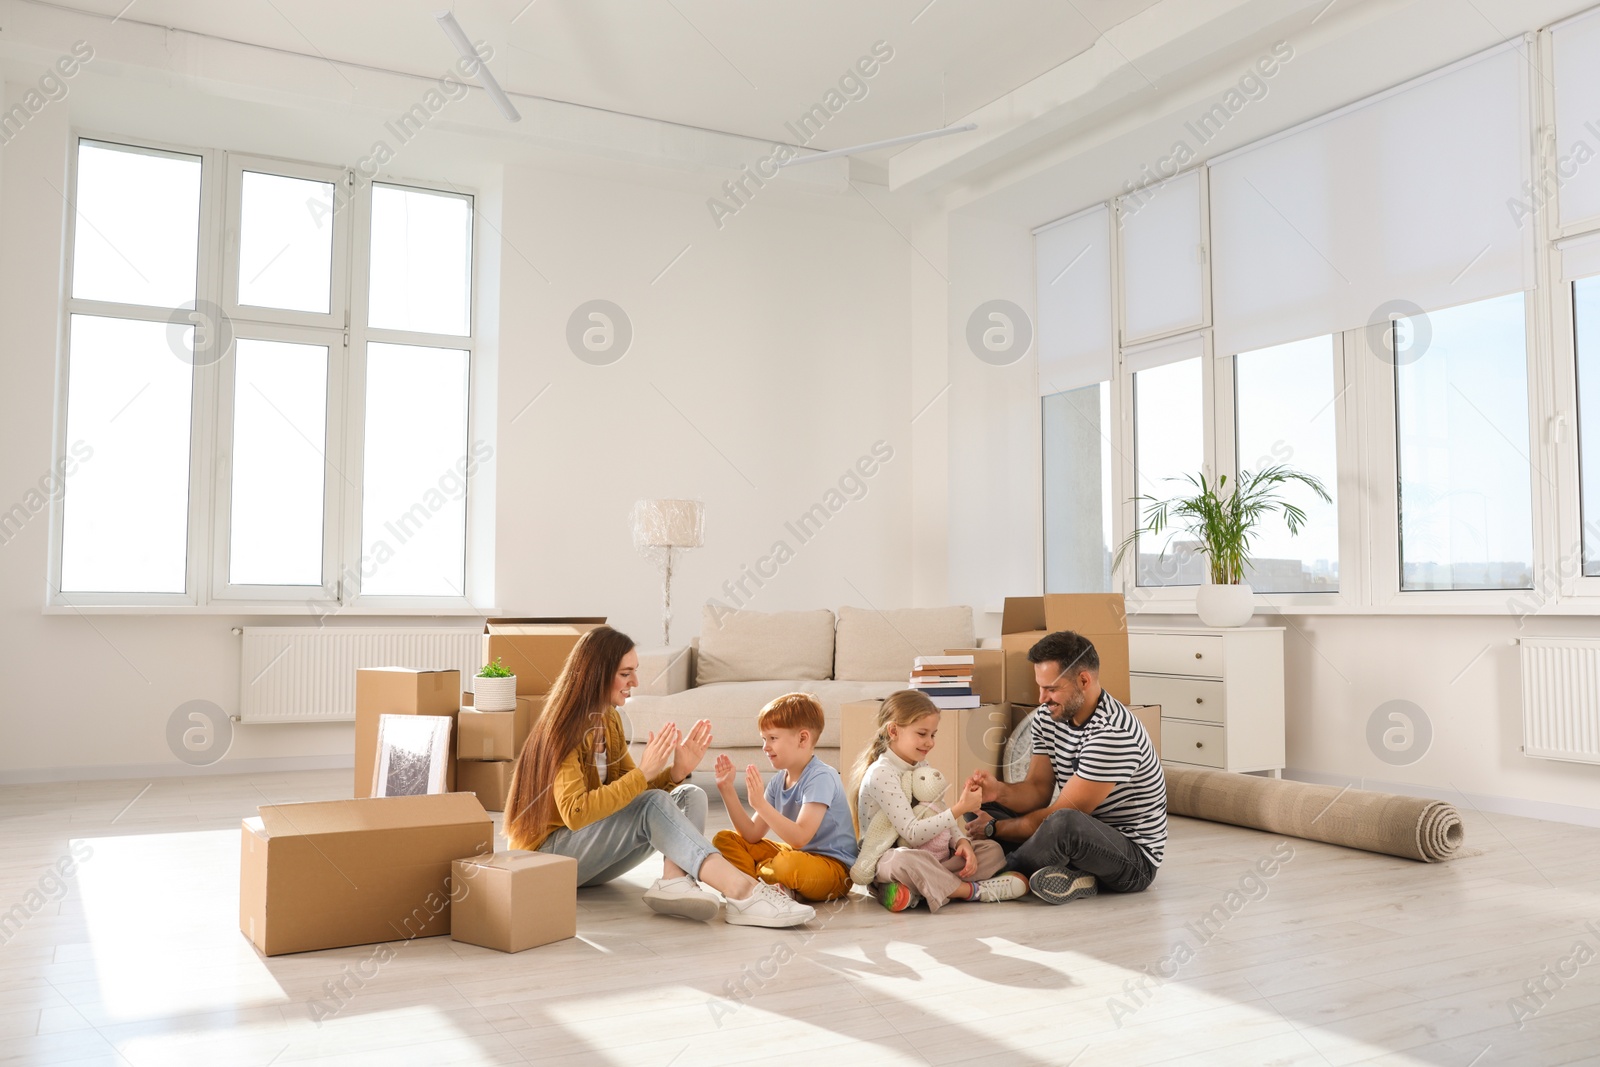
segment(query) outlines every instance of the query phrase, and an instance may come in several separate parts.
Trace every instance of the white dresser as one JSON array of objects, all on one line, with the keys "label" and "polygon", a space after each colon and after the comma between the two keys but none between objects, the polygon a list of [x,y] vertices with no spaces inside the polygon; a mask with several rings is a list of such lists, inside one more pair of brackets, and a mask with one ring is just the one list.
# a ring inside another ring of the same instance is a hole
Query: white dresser
[{"label": "white dresser", "polygon": [[1161,705],[1161,757],[1164,762],[1239,772],[1279,771],[1285,766],[1284,627],[1203,628],[1152,627],[1129,630],[1129,655],[1132,703]]}]

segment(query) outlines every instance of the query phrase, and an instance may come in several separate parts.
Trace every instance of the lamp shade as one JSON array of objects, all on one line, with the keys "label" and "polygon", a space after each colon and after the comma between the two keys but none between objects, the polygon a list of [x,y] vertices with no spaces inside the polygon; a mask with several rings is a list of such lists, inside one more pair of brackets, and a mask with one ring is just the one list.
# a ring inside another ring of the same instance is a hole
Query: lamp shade
[{"label": "lamp shade", "polygon": [[702,501],[683,499],[636,500],[632,513],[633,541],[636,549],[653,548],[697,548],[703,545],[704,505]]}]

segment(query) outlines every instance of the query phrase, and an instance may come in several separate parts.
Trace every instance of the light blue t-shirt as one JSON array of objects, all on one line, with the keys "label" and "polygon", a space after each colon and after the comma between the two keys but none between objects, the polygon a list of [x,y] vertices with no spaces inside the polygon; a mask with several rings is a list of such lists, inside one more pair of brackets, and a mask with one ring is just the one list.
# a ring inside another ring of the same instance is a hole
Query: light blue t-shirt
[{"label": "light blue t-shirt", "polygon": [[816,832],[803,851],[834,858],[847,866],[854,865],[858,856],[858,844],[854,834],[846,795],[839,772],[814,755],[802,772],[793,788],[785,788],[785,773],[776,773],[767,783],[764,792],[767,801],[787,819],[797,820],[805,803],[820,803],[827,806],[827,810]]}]

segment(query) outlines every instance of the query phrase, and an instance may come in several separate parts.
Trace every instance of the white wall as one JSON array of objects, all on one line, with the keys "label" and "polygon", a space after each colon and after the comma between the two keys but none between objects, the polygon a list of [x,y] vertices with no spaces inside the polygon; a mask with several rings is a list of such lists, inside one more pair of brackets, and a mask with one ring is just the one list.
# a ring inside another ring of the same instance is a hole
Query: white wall
[{"label": "white wall", "polygon": [[[480,265],[485,347],[475,428],[495,435],[494,596],[475,590],[475,603],[510,614],[605,614],[645,645],[659,644],[659,574],[633,551],[626,518],[636,497],[687,495],[707,501],[706,547],[686,555],[674,581],[678,642],[699,631],[699,604],[737,579],[784,539],[794,554],[761,589],[747,579],[738,600],[756,610],[912,603],[912,248],[850,189],[808,176],[805,189],[769,189],[717,230],[705,205],[737,162],[755,158],[755,145],[656,133],[663,166],[640,166],[641,147],[592,155],[455,128],[408,147],[396,164],[408,178],[446,177],[477,189],[487,218],[480,252],[502,254]],[[79,77],[68,100],[47,107],[0,156],[0,449],[0,507],[19,501],[52,460],[67,159],[74,127],[326,162],[350,162],[364,152],[384,115],[398,112],[418,89],[404,84],[366,112],[272,102],[270,91],[218,95],[114,72],[108,63]],[[180,703],[201,698],[237,712],[239,648],[232,626],[287,620],[226,615],[44,614],[49,517],[41,513],[0,550],[0,780],[189,773],[167,750],[166,720]],[[353,730],[339,725],[239,727],[229,755],[211,771],[349,764]],[[578,303],[601,296],[626,308],[636,331],[630,352],[613,366],[587,366],[566,348],[566,320]],[[805,544],[784,526],[817,503],[838,509]],[[835,497],[841,478],[881,440],[893,457]],[[629,131],[602,130],[617,145]]]}]

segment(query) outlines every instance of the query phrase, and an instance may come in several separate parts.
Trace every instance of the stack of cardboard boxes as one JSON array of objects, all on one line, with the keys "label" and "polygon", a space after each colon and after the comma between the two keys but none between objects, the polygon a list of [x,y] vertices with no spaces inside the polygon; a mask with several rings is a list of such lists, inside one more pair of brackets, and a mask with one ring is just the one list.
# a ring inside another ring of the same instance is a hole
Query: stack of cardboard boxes
[{"label": "stack of cardboard boxes", "polygon": [[517,708],[513,711],[487,712],[470,707],[471,694],[462,695],[463,707],[458,718],[458,743],[455,768],[456,790],[475,793],[489,811],[504,811],[513,765],[543,707],[547,695],[578,638],[605,622],[603,618],[569,619],[522,619],[491,619],[486,622],[483,639],[483,662],[492,664],[497,658],[516,675]]},{"label": "stack of cardboard boxes", "polygon": [[[495,852],[495,828],[487,811],[503,808],[512,764],[569,652],[580,636],[605,620],[516,619],[489,621],[484,633],[484,663],[499,657],[519,676],[516,711],[477,712],[461,688],[460,671],[399,667],[365,668],[357,671],[355,765],[352,800],[262,806],[258,816],[243,820],[241,839],[240,930],[267,956],[448,934],[461,941],[512,952],[576,935],[576,862],[568,858],[527,852]],[[453,720],[445,794],[373,797],[380,717],[384,715],[438,715]]]}]

